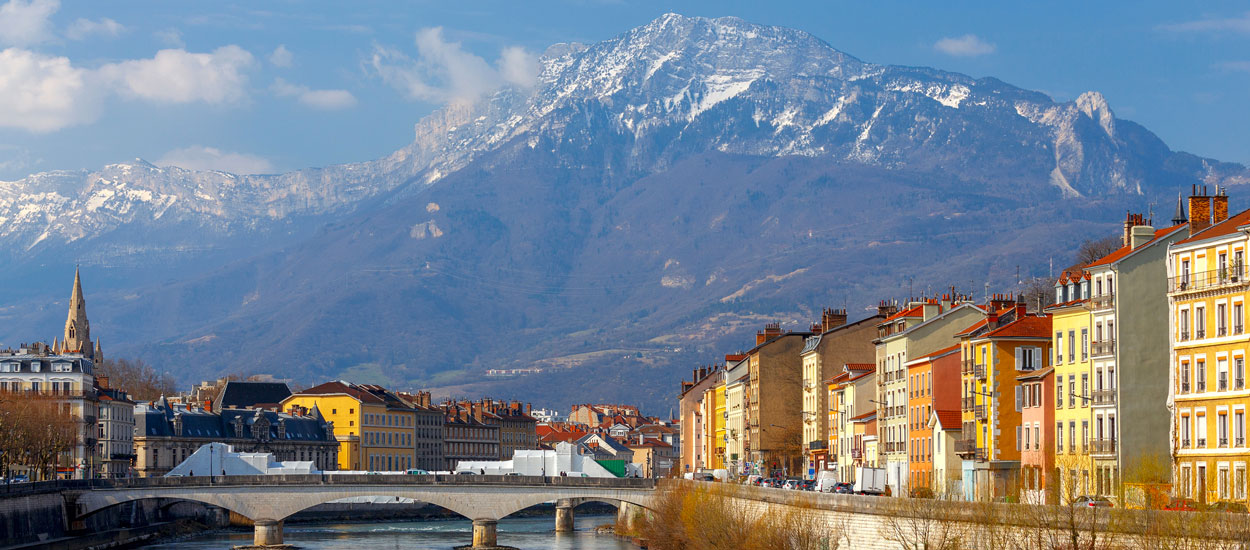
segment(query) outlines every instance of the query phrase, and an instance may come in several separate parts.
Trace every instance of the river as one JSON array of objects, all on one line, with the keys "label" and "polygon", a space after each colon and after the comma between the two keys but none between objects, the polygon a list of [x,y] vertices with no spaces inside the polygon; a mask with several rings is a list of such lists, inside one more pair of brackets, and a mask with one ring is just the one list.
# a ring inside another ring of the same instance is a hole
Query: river
[{"label": "river", "polygon": [[[472,523],[466,520],[436,520],[414,521],[405,520],[393,522],[335,524],[290,524],[285,527],[284,542],[307,550],[354,550],[364,548],[372,550],[449,550],[454,547],[472,543]],[[498,543],[524,550],[636,550],[635,546],[610,535],[594,533],[596,526],[615,522],[615,516],[587,516],[575,518],[575,533],[554,533],[554,517],[529,517],[501,520],[498,524]],[[250,530],[211,534],[166,543],[141,546],[146,549],[176,550],[227,550],[233,546],[251,544],[252,534]]]}]

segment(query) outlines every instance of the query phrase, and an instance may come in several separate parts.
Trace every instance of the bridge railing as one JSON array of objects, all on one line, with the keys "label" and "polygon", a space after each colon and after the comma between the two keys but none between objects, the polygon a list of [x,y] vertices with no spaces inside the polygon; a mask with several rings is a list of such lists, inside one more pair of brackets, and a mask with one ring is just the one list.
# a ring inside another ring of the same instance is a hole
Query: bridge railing
[{"label": "bridge railing", "polygon": [[306,475],[197,476],[78,480],[66,480],[0,485],[0,497],[54,492],[138,488],[163,488],[225,486],[331,485],[384,485],[407,486],[418,485],[441,486],[538,486],[651,489],[655,487],[655,480],[647,478],[605,478],[546,476],[480,475],[447,475],[439,474],[419,475],[397,474],[346,474],[325,473]]}]

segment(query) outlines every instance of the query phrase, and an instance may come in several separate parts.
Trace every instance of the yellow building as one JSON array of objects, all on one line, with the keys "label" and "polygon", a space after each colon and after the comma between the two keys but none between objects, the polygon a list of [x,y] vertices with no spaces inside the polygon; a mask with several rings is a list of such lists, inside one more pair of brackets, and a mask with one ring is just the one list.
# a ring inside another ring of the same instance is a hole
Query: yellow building
[{"label": "yellow building", "polygon": [[1246,470],[1250,457],[1245,435],[1245,415],[1250,396],[1245,379],[1245,355],[1250,339],[1245,329],[1245,305],[1250,289],[1250,275],[1245,262],[1247,243],[1246,225],[1250,223],[1250,210],[1227,218],[1227,198],[1218,191],[1214,197],[1200,196],[1190,197],[1190,236],[1169,246],[1168,289],[1172,335],[1172,365],[1169,406],[1172,413],[1172,447],[1173,489],[1176,495],[1203,501],[1247,501]]},{"label": "yellow building", "polygon": [[294,394],[281,402],[282,410],[289,411],[293,408],[311,409],[317,406],[325,419],[333,424],[335,436],[340,443],[339,466],[340,470],[399,471],[413,468],[416,460],[415,447],[415,411],[405,402],[379,386],[351,384],[335,380]]},{"label": "yellow building", "polygon": [[1093,333],[1090,293],[1090,275],[1079,267],[1063,272],[1056,284],[1056,304],[1045,309],[1052,319],[1052,342],[1055,389],[1055,466],[1060,472],[1059,496],[1065,498],[1097,493],[1090,483],[1093,467],[1088,436],[1092,419],[1092,407],[1088,389],[1093,370],[1090,338]]},{"label": "yellow building", "polygon": [[985,500],[1007,496],[1017,487],[1023,442],[1022,425],[1022,389],[1017,380],[1018,374],[1045,368],[1049,352],[1051,325],[1051,317],[1026,314],[1024,304],[1016,304],[1003,308],[1011,300],[1000,297],[991,302],[986,319],[960,333],[963,377],[963,414],[964,430],[963,445],[958,450],[963,458],[963,476],[966,499]]},{"label": "yellow building", "polygon": [[712,424],[713,441],[714,447],[711,457],[711,464],[713,469],[721,469],[726,468],[726,435],[727,423],[726,400],[726,386],[723,381],[716,386],[713,398],[714,402]]}]

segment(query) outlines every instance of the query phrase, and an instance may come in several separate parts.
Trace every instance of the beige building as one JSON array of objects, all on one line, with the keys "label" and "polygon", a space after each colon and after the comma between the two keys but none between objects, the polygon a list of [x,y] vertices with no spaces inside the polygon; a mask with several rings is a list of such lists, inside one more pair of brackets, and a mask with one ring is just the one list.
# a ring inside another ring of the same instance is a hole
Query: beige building
[{"label": "beige building", "polygon": [[802,401],[803,445],[806,467],[803,477],[813,479],[818,471],[828,469],[835,461],[828,448],[829,417],[830,405],[826,382],[838,373],[842,366],[849,363],[869,363],[874,360],[875,348],[873,341],[877,334],[876,325],[886,317],[881,314],[847,325],[846,310],[824,309],[820,323],[812,324],[811,331],[813,335],[804,340],[804,347],[800,353],[803,371]]},{"label": "beige building", "polygon": [[748,408],[749,456],[754,472],[769,475],[775,472],[796,476],[803,467],[801,409],[802,383],[802,366],[799,354],[810,332],[782,332],[779,324],[771,323],[757,333],[756,346],[746,353],[749,364]]},{"label": "beige building", "polygon": [[748,405],[749,373],[749,363],[744,356],[727,356],[727,369],[724,375],[725,397],[725,418],[726,426],[725,433],[726,467],[735,475],[742,475],[746,473],[745,467],[749,450],[747,409]]},{"label": "beige building", "polygon": [[[836,480],[840,482],[852,482],[854,478],[854,466],[863,465],[863,427],[865,422],[871,420],[875,429],[876,405],[872,402],[876,394],[877,386],[874,363],[860,364],[844,364],[840,370],[825,383],[829,404],[827,437],[830,457],[826,468],[834,471]],[[875,437],[875,430],[871,435]]]},{"label": "beige building", "polygon": [[876,358],[878,382],[878,392],[876,398],[878,435],[877,447],[880,464],[886,469],[887,482],[895,495],[906,495],[910,476],[909,461],[910,428],[908,424],[909,380],[907,364],[911,359],[951,346],[955,334],[986,317],[984,309],[956,296],[947,295],[939,299],[929,299],[909,303],[907,308],[888,317],[878,325],[879,338],[876,342]]}]

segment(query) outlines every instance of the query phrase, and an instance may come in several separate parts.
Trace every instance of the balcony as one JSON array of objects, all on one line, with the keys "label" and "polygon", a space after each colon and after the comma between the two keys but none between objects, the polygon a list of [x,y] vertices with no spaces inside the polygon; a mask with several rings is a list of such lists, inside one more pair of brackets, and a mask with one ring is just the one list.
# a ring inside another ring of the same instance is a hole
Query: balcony
[{"label": "balcony", "polygon": [[1095,439],[1090,441],[1090,454],[1116,454],[1116,439]]},{"label": "balcony", "polygon": [[827,441],[823,440],[815,440],[807,443],[808,450],[823,450],[827,449]]},{"label": "balcony", "polygon": [[1186,330],[1182,330],[1179,335],[1178,341],[1186,341],[1190,339],[1190,333]]},{"label": "balcony", "polygon": [[1218,378],[1217,383],[1217,391],[1228,391],[1228,380],[1226,375],[1221,374]]},{"label": "balcony", "polygon": [[988,407],[985,405],[976,405],[973,410],[974,412],[974,418],[978,420],[985,420],[988,416]]},{"label": "balcony", "polygon": [[1216,335],[1218,337],[1228,336],[1227,327],[1225,326],[1217,326]]},{"label": "balcony", "polygon": [[1191,384],[1187,381],[1182,381],[1181,383],[1181,387],[1180,392],[1183,393],[1190,393],[1191,389]]},{"label": "balcony", "polygon": [[1197,438],[1196,441],[1196,448],[1206,448],[1207,446],[1206,438]]},{"label": "balcony", "polygon": [[967,375],[972,373],[973,365],[974,365],[973,361],[969,359],[966,359],[961,362],[961,374]]},{"label": "balcony", "polygon": [[863,458],[863,448],[852,448],[850,451],[851,458],[855,460],[859,460]]},{"label": "balcony", "polygon": [[1244,332],[1244,327],[1243,325],[1239,323],[1240,324],[1235,324],[1233,327],[1233,334],[1238,335],[1243,334]]},{"label": "balcony", "polygon": [[1228,438],[1226,437],[1222,437],[1218,438],[1218,447],[1223,448],[1227,448],[1228,446]]},{"label": "balcony", "polygon": [[1105,405],[1114,404],[1116,401],[1116,389],[1109,389],[1105,390],[1093,391],[1092,398],[1095,405]]},{"label": "balcony", "polygon": [[955,440],[955,452],[959,455],[966,455],[973,454],[976,449],[975,441],[970,439]]},{"label": "balcony", "polygon": [[1105,294],[1105,295],[1094,297],[1091,301],[1092,309],[1099,310],[1113,307],[1115,296],[1114,294]]},{"label": "balcony", "polygon": [[973,374],[976,380],[986,380],[987,369],[985,364],[975,364],[973,367]]},{"label": "balcony", "polygon": [[977,461],[988,461],[988,449],[984,448],[978,448],[975,450],[974,459]]},{"label": "balcony", "polygon": [[1237,437],[1235,440],[1235,446],[1239,448],[1244,447],[1245,447],[1245,440],[1244,436],[1242,437]]},{"label": "balcony", "polygon": [[1191,441],[1190,439],[1186,437],[1181,440],[1180,447],[1185,448],[1190,448],[1191,446]]},{"label": "balcony", "polygon": [[1234,389],[1240,390],[1245,388],[1244,378],[1234,378]]},{"label": "balcony", "polygon": [[1192,292],[1225,287],[1241,286],[1247,284],[1247,266],[1240,266],[1234,265],[1222,269],[1190,274],[1183,274],[1177,277],[1168,278],[1170,294]]},{"label": "balcony", "polygon": [[974,398],[970,397],[961,398],[961,408],[964,410],[971,410],[975,404]]},{"label": "balcony", "polygon": [[1092,345],[1092,354],[1095,356],[1111,355],[1115,353],[1116,345],[1116,340],[1104,340],[1102,341],[1094,342]]}]

